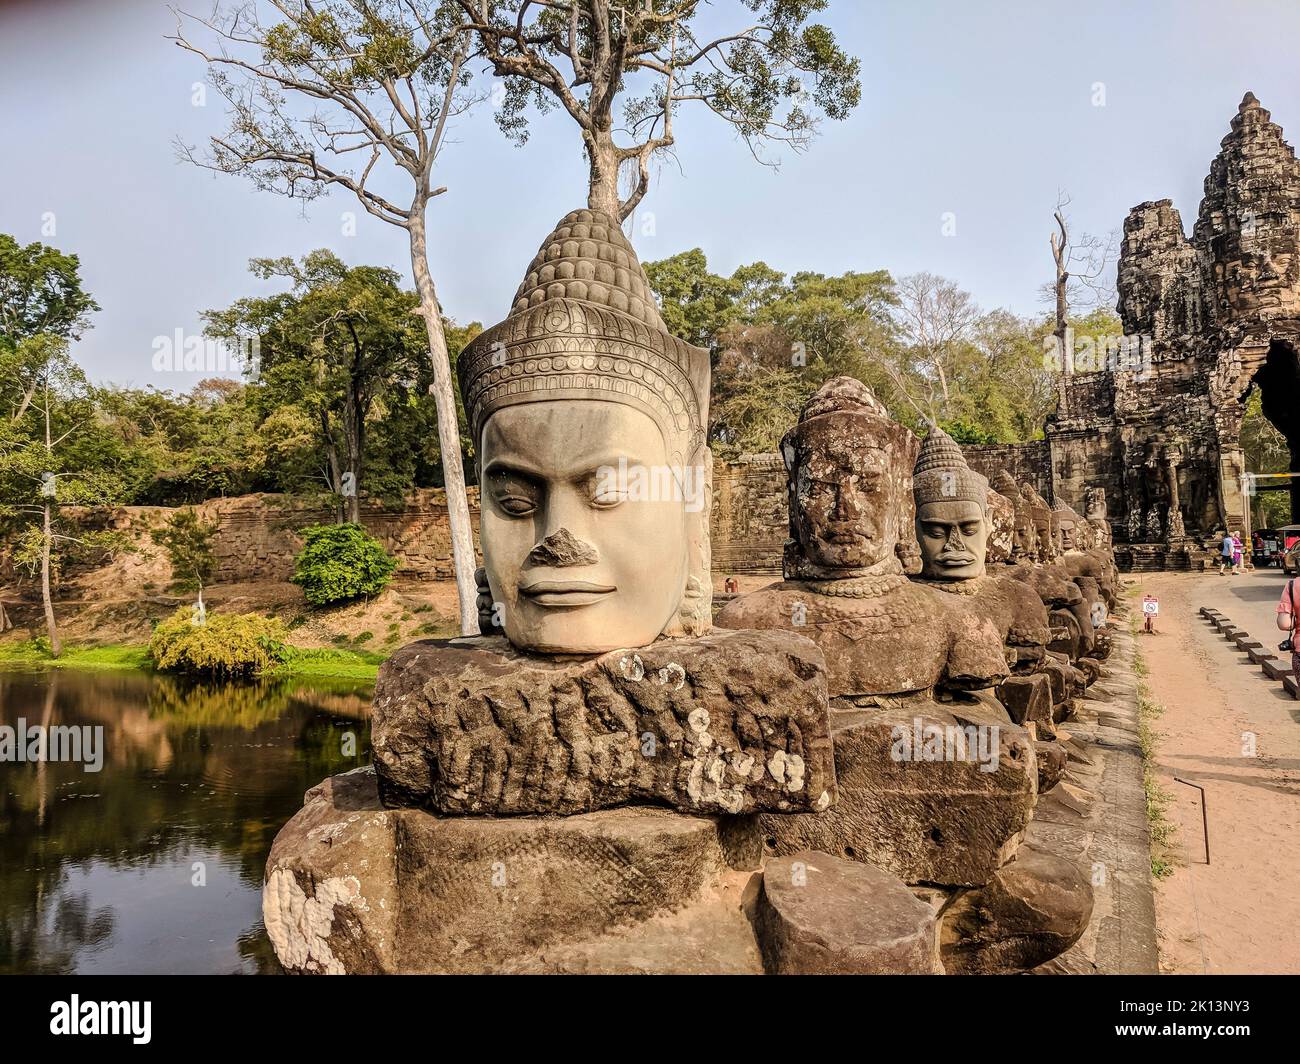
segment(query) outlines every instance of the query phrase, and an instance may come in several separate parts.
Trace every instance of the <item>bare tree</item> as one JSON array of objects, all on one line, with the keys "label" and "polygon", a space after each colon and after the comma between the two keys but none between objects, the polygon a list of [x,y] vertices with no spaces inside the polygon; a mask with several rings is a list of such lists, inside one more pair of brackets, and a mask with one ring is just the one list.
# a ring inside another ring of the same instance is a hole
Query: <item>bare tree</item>
[{"label": "bare tree", "polygon": [[[589,165],[588,206],[622,222],[634,212],[649,188],[651,160],[675,145],[674,114],[681,104],[699,103],[731,125],[761,163],[776,164],[763,156],[764,145],[781,144],[802,152],[816,134],[818,115],[843,120],[860,101],[859,62],[841,51],[827,27],[807,24],[809,15],[826,8],[830,0],[742,0],[752,22],[705,37],[700,27],[707,0],[458,0],[479,39],[479,53],[507,86],[496,115],[499,127],[519,144],[528,138],[526,110],[562,108],[579,127]],[[616,143],[614,109],[619,96],[636,85],[624,103],[622,132],[627,143]],[[620,196],[620,172],[625,168],[633,174],[629,197]]]},{"label": "bare tree", "polygon": [[[462,633],[478,633],[474,551],[450,362],[442,314],[428,260],[427,210],[430,202],[448,190],[433,185],[433,168],[446,146],[449,124],[477,103],[467,62],[473,42],[462,5],[446,0],[252,0],[221,5],[206,19],[175,10],[178,31],[168,39],[207,62],[211,82],[228,103],[229,130],[212,138],[206,154],[180,144],[183,159],[220,172],[249,176],[258,187],[308,202],[336,187],[350,191],[369,214],[406,231],[420,314],[427,327]],[[392,187],[390,176],[404,177],[410,194],[396,200],[376,189]],[[212,39],[207,47],[194,42],[185,33],[192,28]],[[260,10],[274,10],[278,21],[263,23]]]},{"label": "bare tree", "polygon": [[953,399],[953,385],[958,378],[961,360],[971,358],[971,334],[982,316],[971,296],[953,281],[923,272],[901,278],[896,285],[897,302],[893,312],[898,344],[898,364],[885,367],[899,392],[920,416],[931,424],[937,425],[948,416]]},{"label": "bare tree", "polygon": [[1114,278],[1111,270],[1117,256],[1117,239],[1113,232],[1105,239],[1085,234],[1073,236],[1066,211],[1072,199],[1065,193],[1060,192],[1054,214],[1056,229],[1050,237],[1055,273],[1054,280],[1048,289],[1055,313],[1055,335],[1061,371],[1066,377],[1074,372],[1074,353],[1067,341],[1071,309],[1084,307],[1093,308],[1113,305],[1116,297]]}]

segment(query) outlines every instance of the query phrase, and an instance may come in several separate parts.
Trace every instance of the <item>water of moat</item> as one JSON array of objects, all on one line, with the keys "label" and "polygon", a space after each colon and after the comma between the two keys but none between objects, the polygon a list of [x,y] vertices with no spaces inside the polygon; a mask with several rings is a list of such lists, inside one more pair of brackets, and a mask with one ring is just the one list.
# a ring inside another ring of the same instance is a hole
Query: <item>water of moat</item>
[{"label": "water of moat", "polygon": [[0,725],[51,725],[102,728],[102,767],[97,773],[67,762],[0,760],[0,973],[274,973],[280,971],[261,921],[261,892],[266,858],[277,830],[300,808],[304,791],[324,778],[369,762],[369,687],[352,683],[281,681],[249,685],[194,686],[164,676],[66,671],[0,672]]}]

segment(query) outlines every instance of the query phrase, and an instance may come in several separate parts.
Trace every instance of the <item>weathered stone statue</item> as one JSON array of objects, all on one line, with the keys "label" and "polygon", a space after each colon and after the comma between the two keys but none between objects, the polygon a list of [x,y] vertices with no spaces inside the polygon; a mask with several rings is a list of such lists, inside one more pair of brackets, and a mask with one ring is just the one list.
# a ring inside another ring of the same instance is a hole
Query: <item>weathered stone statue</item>
[{"label": "weathered stone statue", "polygon": [[372,722],[373,769],[325,781],[281,833],[270,856],[263,910],[276,951],[293,970],[394,971],[762,971],[759,944],[738,906],[739,886],[723,844],[719,817],[759,811],[816,811],[832,806],[836,795],[824,656],[797,631],[709,631],[708,353],[679,342],[665,329],[637,259],[617,223],[588,210],[566,216],[533,261],[508,318],[481,335],[457,360],[462,394],[481,463],[483,572],[480,612],[501,634],[407,646],[380,669]]},{"label": "weathered stone statue", "polygon": [[1006,470],[1000,470],[993,479],[992,486],[1011,506],[1013,516],[1010,554],[1008,560],[1013,563],[1031,562],[1037,558],[1037,537],[1028,500],[1024,498],[1018,485]]},{"label": "weathered stone statue", "polygon": [[1085,513],[1088,521],[1096,532],[1098,539],[1096,546],[1100,548],[1110,549],[1113,543],[1112,532],[1108,517],[1108,504],[1104,488],[1096,487],[1087,490],[1085,502]]},{"label": "weathered stone statue", "polygon": [[976,614],[993,622],[1010,654],[1012,666],[1025,670],[1042,660],[1050,635],[1046,610],[1033,590],[1021,582],[989,575],[986,564],[989,542],[996,537],[990,519],[988,480],[970,469],[958,445],[940,429],[932,429],[922,447],[914,475],[917,537],[923,554],[922,582],[946,593],[964,596]]},{"label": "weathered stone statue", "polygon": [[1012,561],[1016,545],[1017,527],[1015,507],[1013,501],[990,486],[987,496],[987,506],[989,517],[989,535],[986,561],[989,566],[1008,564]]},{"label": "weathered stone statue", "polygon": [[[912,473],[917,443],[860,382],[845,377],[831,381],[808,403],[781,446],[789,477],[791,537],[787,547],[785,581],[727,604],[716,619],[719,627],[796,629],[812,639],[827,654],[839,803],[819,815],[758,816],[736,822],[737,847],[752,843],[770,858],[812,849],[874,864],[911,883],[982,884],[1014,854],[1036,801],[1037,764],[1029,736],[1009,723],[990,727],[979,705],[953,696],[996,685],[1008,675],[1002,635],[961,597],[906,580],[895,547],[913,520]],[[966,726],[990,739],[994,750],[982,771],[972,758],[931,758],[922,771],[898,745],[905,740],[913,754],[912,736],[946,734]],[[982,506],[975,503],[978,524],[983,524]]]},{"label": "weathered stone statue", "polygon": [[[710,626],[707,524],[711,462],[706,448],[709,355],[674,338],[663,325],[642,270],[620,228],[586,210],[565,217],[533,261],[506,320],[482,333],[457,359],[461,387],[481,466],[484,574],[492,615],[506,636],[406,647],[383,669],[376,694],[374,744],[381,794],[396,805],[427,805],[443,813],[510,815],[584,812],[637,800],[664,802],[692,812],[822,807],[834,799],[833,773],[813,673],[793,684],[802,693],[773,714],[762,698],[808,669],[810,648],[789,631],[782,647],[767,643],[775,634],[704,634]],[[725,681],[737,669],[754,670],[759,689],[747,694]],[[777,753],[790,772],[769,769]]]},{"label": "weathered stone statue", "polygon": [[963,605],[908,580],[895,551],[913,514],[911,471],[917,444],[909,431],[892,420],[868,388],[852,378],[839,378],[827,383],[802,411],[798,425],[783,439],[782,450],[789,476],[791,536],[786,549],[785,581],[729,603],[715,620],[720,628],[796,630],[812,639],[826,652],[832,697],[928,694],[937,688],[976,689],[995,685],[1006,673],[1000,638],[992,626],[969,613]]}]

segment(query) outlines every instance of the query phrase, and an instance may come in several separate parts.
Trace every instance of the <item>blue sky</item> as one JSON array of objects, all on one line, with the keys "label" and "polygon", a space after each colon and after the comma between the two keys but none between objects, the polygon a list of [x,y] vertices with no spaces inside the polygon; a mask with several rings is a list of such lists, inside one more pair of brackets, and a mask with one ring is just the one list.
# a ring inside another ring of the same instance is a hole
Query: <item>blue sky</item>
[{"label": "blue sky", "polygon": [[[724,126],[698,113],[679,119],[677,157],[663,165],[643,209],[654,212],[654,236],[636,224],[631,235],[644,261],[701,246],[717,273],[760,259],[779,269],[929,271],[954,278],[985,306],[1036,314],[1051,268],[1048,237],[1058,189],[1069,190],[1075,227],[1101,234],[1120,228],[1128,208],[1147,199],[1172,198],[1190,230],[1208,168],[1244,92],[1252,89],[1281,125],[1300,131],[1300,84],[1295,63],[1300,7],[1294,0],[851,0],[833,0],[826,20],[863,64],[864,101],[850,121],[828,124],[810,153],[786,157],[779,173],[758,166]],[[152,371],[153,338],[200,329],[199,312],[269,288],[247,275],[247,259],[332,248],[348,262],[390,264],[409,276],[404,233],[358,211],[356,236],[343,236],[341,214],[358,208],[344,193],[303,206],[254,188],[248,180],[208,173],[176,162],[173,139],[197,142],[224,128],[220,97],[193,107],[193,86],[206,75],[201,62],[164,40],[175,20],[157,0],[0,0],[0,229],[25,242],[40,240],[81,256],[85,284],[104,308],[75,354],[95,380],[180,389],[196,378]],[[431,257],[444,308],[460,321],[500,319],[533,254],[556,220],[585,201],[585,170],[575,129],[558,116],[537,123],[525,149],[507,144],[484,109],[460,124],[437,177],[450,191],[430,208]],[[956,234],[943,236],[944,215],[955,214]],[[52,213],[55,235],[42,235]]]}]

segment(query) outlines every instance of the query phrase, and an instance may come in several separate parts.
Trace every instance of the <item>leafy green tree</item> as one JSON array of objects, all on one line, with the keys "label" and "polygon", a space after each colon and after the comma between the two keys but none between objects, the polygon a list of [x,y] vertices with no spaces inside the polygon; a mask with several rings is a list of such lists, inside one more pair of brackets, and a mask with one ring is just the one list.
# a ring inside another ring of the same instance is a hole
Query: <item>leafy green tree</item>
[{"label": "leafy green tree", "polygon": [[[358,523],[372,421],[411,400],[425,366],[423,337],[410,310],[410,296],[402,290],[396,272],[378,267],[348,267],[332,252],[318,249],[297,262],[290,259],[254,259],[250,269],[259,279],[286,278],[292,286],[288,293],[242,299],[226,310],[206,313],[208,333],[223,340],[252,335],[259,337],[258,400],[268,418],[295,406],[314,424],[320,462],[318,474],[340,501],[340,523]],[[302,418],[278,427],[293,433],[304,427]]]},{"label": "leafy green tree", "polygon": [[152,541],[164,550],[172,567],[174,580],[177,585],[186,590],[197,590],[200,611],[203,605],[203,589],[215,570],[216,562],[213,546],[213,539],[218,527],[215,523],[204,523],[193,508],[186,507],[172,514],[163,528],[151,530]]},{"label": "leafy green tree", "polygon": [[187,607],[182,607],[155,628],[149,644],[149,655],[159,670],[215,679],[247,679],[284,662],[288,658],[287,629],[281,621],[256,614],[197,614]]},{"label": "leafy green tree", "polygon": [[[249,177],[259,188],[307,201],[339,188],[349,191],[369,215],[405,231],[418,299],[410,301],[424,324],[448,512],[462,632],[478,633],[476,564],[457,421],[454,379],[443,318],[428,257],[428,207],[448,190],[433,181],[434,165],[448,145],[448,127],[476,103],[467,62],[474,43],[468,24],[477,16],[452,0],[271,0],[267,3],[219,2],[207,18],[179,14],[174,43],[208,63],[209,78],[228,103],[229,130],[212,138],[206,156],[182,144],[182,154],[200,166]],[[213,41],[205,45],[187,37],[188,30]]]},{"label": "leafy green tree", "polygon": [[[499,128],[516,143],[525,143],[529,133],[528,112],[563,111],[578,126],[589,167],[588,207],[621,222],[631,215],[649,190],[651,162],[677,144],[674,118],[683,105],[702,106],[728,124],[761,162],[776,163],[763,155],[773,144],[804,151],[816,134],[820,116],[844,120],[860,102],[859,62],[842,51],[830,29],[809,19],[829,6],[829,0],[743,0],[720,19],[705,0],[565,0],[458,0],[478,42],[478,52],[505,83],[505,93],[495,114]],[[615,109],[621,99],[626,143],[617,143]],[[632,193],[624,199],[619,186],[624,170],[631,175]]]},{"label": "leafy green tree", "polygon": [[63,508],[105,509],[121,503],[124,491],[113,443],[101,430],[85,375],[69,356],[66,339],[43,335],[26,339],[35,383],[10,396],[18,405],[0,431],[0,521],[4,522],[14,543],[14,560],[40,579],[43,607],[52,656],[59,657],[62,649],[53,602],[52,586],[62,563],[123,548],[126,540],[119,532],[84,529],[83,523],[65,518]]},{"label": "leafy green tree", "polygon": [[[1248,397],[1240,437],[1248,471],[1259,474],[1290,472],[1291,454],[1286,438],[1268,419],[1263,410],[1261,389],[1254,388]],[[1270,491],[1257,493],[1254,499],[1253,526],[1257,528],[1277,528],[1291,523],[1291,500],[1289,492]]]},{"label": "leafy green tree", "polygon": [[668,329],[675,335],[692,345],[711,349],[717,345],[719,334],[726,325],[740,318],[742,311],[739,305],[741,285],[733,279],[720,277],[709,272],[707,258],[701,249],[697,248],[666,259],[645,264],[645,269],[652,288],[659,299],[661,312]]},{"label": "leafy green tree", "polygon": [[311,527],[303,529],[304,547],[295,560],[293,582],[302,587],[307,601],[314,606],[330,606],[380,594],[390,581],[397,564],[384,550],[381,544],[357,524]]},{"label": "leafy green tree", "polygon": [[39,243],[22,246],[9,234],[0,234],[0,398],[12,421],[21,418],[40,383],[45,347],[29,343],[42,337],[69,341],[79,339],[98,305],[81,286],[79,258]]}]

